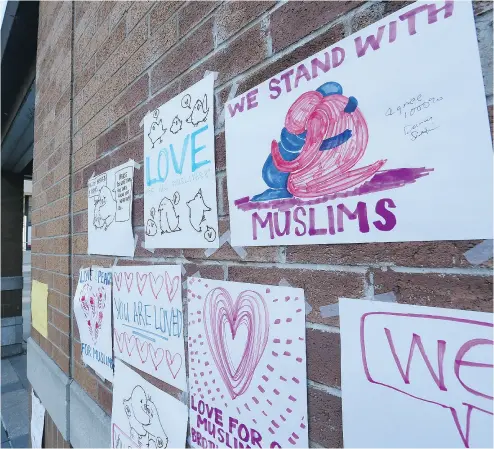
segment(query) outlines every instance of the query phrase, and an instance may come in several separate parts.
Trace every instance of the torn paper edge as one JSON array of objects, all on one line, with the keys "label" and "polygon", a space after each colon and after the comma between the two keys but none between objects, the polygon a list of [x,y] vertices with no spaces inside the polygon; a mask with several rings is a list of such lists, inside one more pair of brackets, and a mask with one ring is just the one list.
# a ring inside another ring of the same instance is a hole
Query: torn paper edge
[{"label": "torn paper edge", "polygon": [[473,265],[478,265],[488,261],[493,258],[493,254],[494,248],[492,239],[487,239],[468,250],[464,254],[464,256],[469,263]]},{"label": "torn paper edge", "polygon": [[224,103],[222,111],[218,119],[217,126],[217,128],[221,128],[224,126],[225,120],[225,112],[227,105],[227,103],[235,97],[239,86],[237,82],[234,82],[231,87],[227,100]]}]

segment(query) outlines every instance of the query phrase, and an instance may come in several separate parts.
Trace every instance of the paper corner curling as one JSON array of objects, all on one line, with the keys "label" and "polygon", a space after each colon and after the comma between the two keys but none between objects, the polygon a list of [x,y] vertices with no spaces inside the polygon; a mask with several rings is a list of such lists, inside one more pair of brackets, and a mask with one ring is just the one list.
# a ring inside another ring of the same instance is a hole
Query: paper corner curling
[{"label": "paper corner curling", "polygon": [[35,280],[33,280],[32,284],[31,301],[32,325],[43,337],[48,338],[48,320],[47,311],[48,285]]}]

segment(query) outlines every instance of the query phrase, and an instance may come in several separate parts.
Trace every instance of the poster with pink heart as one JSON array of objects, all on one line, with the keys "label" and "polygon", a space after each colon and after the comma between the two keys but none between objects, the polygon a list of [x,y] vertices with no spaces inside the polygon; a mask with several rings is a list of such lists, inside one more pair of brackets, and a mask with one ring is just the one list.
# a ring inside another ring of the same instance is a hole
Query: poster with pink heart
[{"label": "poster with pink heart", "polygon": [[308,447],[305,318],[305,306],[304,291],[298,288],[220,281],[191,277],[187,283],[188,319],[188,333],[190,444],[194,447],[236,447],[285,448]]},{"label": "poster with pink heart", "polygon": [[114,364],[112,348],[111,309],[111,294],[112,272],[111,268],[105,268],[94,266],[90,268],[80,268],[79,279],[74,298],[73,309],[77,322],[80,336],[82,359],[84,363],[92,368],[100,375],[113,383],[113,372]]},{"label": "poster with pink heart", "polygon": [[152,265],[150,266],[113,266],[113,286],[114,346],[115,356],[135,367],[185,392],[187,388],[185,366],[185,355],[183,329],[183,314],[181,288],[181,265]]}]

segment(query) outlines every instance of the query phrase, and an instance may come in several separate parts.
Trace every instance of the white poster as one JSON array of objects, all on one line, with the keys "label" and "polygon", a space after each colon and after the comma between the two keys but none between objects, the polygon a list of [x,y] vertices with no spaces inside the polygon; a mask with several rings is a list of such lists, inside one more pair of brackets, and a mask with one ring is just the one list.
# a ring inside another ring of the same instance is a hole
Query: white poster
[{"label": "white poster", "polygon": [[219,244],[218,237],[218,228],[214,147],[214,75],[210,74],[144,118],[145,181],[144,194],[145,244],[147,248],[217,248]]},{"label": "white poster", "polygon": [[493,221],[492,148],[472,5],[469,1],[441,1],[411,4],[289,68],[227,103],[225,108],[228,190],[232,246],[245,246],[479,239],[492,238]]},{"label": "white poster", "polygon": [[341,332],[343,413],[344,446],[349,447],[493,447],[493,314],[485,313],[395,304],[366,300],[340,299],[339,306]]},{"label": "white poster", "polygon": [[133,181],[135,161],[129,159],[126,163],[98,175],[91,177],[88,182],[88,254],[95,254],[133,257],[135,247],[132,223]]},{"label": "white poster", "polygon": [[74,298],[73,306],[74,314],[76,318],[80,336],[82,358],[83,362],[89,366],[106,379],[113,383],[112,323],[112,286],[112,269],[95,266],[91,268],[80,268],[79,279]]},{"label": "white poster", "polygon": [[145,447],[162,449],[167,448],[185,448],[187,425],[187,409],[186,405],[151,384],[118,359],[115,364],[115,383],[113,389],[113,398],[111,422],[112,440],[112,448],[124,448]]},{"label": "white poster", "polygon": [[32,390],[32,401],[31,426],[30,430],[31,436],[31,448],[42,448],[42,442],[44,426],[45,408],[41,402],[35,394],[34,390]]},{"label": "white poster", "polygon": [[188,329],[190,444],[194,447],[260,447],[264,448],[283,447],[308,448],[307,382],[306,371],[305,310],[304,290],[290,287],[271,286],[193,278],[189,278],[187,283],[188,299]]},{"label": "white poster", "polygon": [[181,265],[151,265],[149,266],[113,266],[113,295],[115,356],[143,371],[183,391],[187,390],[183,328]]}]

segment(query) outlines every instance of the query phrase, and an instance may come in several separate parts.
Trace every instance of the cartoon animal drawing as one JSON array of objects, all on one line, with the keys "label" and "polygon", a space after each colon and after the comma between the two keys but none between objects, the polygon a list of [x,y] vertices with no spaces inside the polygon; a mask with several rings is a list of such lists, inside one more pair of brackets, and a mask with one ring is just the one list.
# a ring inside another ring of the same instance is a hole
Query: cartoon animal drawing
[{"label": "cartoon animal drawing", "polygon": [[174,133],[175,134],[179,132],[182,128],[182,121],[177,115],[173,118],[172,123],[172,124],[170,127],[170,132]]},{"label": "cartoon animal drawing", "polygon": [[159,140],[161,144],[162,143],[162,139],[167,130],[167,129],[163,127],[163,122],[161,118],[159,121],[154,121],[151,125],[148,135],[149,138],[152,143],[152,148],[154,148],[154,144]]},{"label": "cartoon animal drawing", "polygon": [[155,221],[151,219],[148,219],[146,225],[146,235],[151,236],[153,236],[157,234],[157,226]]},{"label": "cartoon animal drawing", "polygon": [[180,196],[178,192],[174,192],[173,201],[166,197],[163,198],[160,203],[158,208],[161,233],[162,234],[173,232],[181,231],[181,228],[179,226],[179,217],[175,210],[175,206],[180,202]]},{"label": "cartoon animal drawing", "polygon": [[190,115],[186,120],[187,122],[192,124],[196,126],[201,122],[205,122],[207,118],[209,112],[209,108],[207,102],[207,96],[205,93],[203,100],[198,99],[195,104]]},{"label": "cartoon animal drawing", "polygon": [[191,100],[192,102],[191,98],[190,94],[185,94],[181,101],[182,108],[189,108],[190,110]]},{"label": "cartoon animal drawing", "polygon": [[186,203],[189,208],[189,219],[192,226],[197,232],[202,232],[202,223],[206,220],[205,216],[205,212],[211,211],[211,208],[205,204],[204,199],[202,193],[202,189],[199,189],[194,198]]},{"label": "cartoon animal drawing", "polygon": [[111,223],[115,220],[116,210],[117,205],[115,199],[114,199],[110,189],[106,186],[103,186],[100,190],[99,194],[95,200],[95,208],[93,224],[95,228],[107,230]]},{"label": "cartoon animal drawing", "polygon": [[145,391],[141,386],[138,385],[133,388],[130,398],[123,400],[124,410],[129,421],[130,433],[130,437],[141,446],[144,439],[147,435],[147,432],[143,426],[150,424],[150,418],[147,409],[147,399]]},{"label": "cartoon animal drawing", "polygon": [[205,240],[209,242],[213,242],[214,241],[216,237],[216,233],[215,229],[207,225],[206,230],[204,233],[204,236]]},{"label": "cartoon animal drawing", "polygon": [[129,422],[131,438],[141,447],[153,447],[163,449],[167,447],[168,441],[168,437],[162,426],[158,411],[150,396],[148,396],[143,388],[139,385],[134,387],[129,398],[123,400],[124,409]]}]

